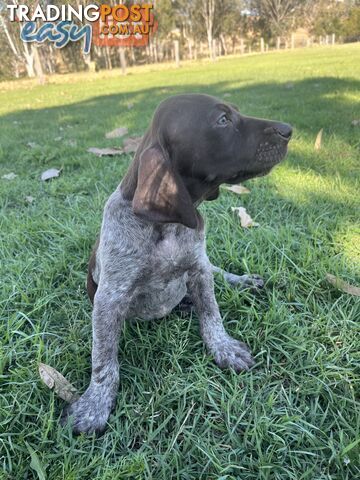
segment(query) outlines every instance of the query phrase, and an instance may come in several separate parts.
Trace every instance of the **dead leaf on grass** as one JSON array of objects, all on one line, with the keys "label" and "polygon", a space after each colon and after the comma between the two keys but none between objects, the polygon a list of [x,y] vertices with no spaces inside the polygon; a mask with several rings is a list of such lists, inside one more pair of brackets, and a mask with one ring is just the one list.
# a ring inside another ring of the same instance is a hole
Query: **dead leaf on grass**
[{"label": "dead leaf on grass", "polygon": [[27,145],[29,148],[33,148],[32,149],[37,147],[39,145],[35,142],[28,142]]},{"label": "dead leaf on grass", "polygon": [[67,402],[71,403],[79,398],[79,396],[74,386],[60,373],[56,369],[40,362],[39,367],[39,371],[40,377],[45,384],[51,389],[61,398]]},{"label": "dead leaf on grass", "polygon": [[128,129],[125,127],[120,127],[110,132],[106,133],[105,137],[108,139],[110,139],[122,137],[128,133]]},{"label": "dead leaf on grass", "polygon": [[335,287],[344,292],[355,296],[360,296],[360,288],[356,286],[352,285],[337,277],[331,274],[327,273],[326,276],[326,280]]},{"label": "dead leaf on grass", "polygon": [[58,177],[60,174],[61,170],[55,169],[56,168],[52,168],[45,171],[41,174],[41,180],[44,181],[50,180],[50,179]]},{"label": "dead leaf on grass", "polygon": [[127,106],[128,110],[132,109],[134,106],[134,104],[132,103],[128,103]]},{"label": "dead leaf on grass", "polygon": [[239,195],[244,194],[249,194],[250,192],[250,190],[244,186],[240,184],[236,185],[227,186],[223,186],[223,188]]},{"label": "dead leaf on grass", "polygon": [[123,143],[124,147],[123,146],[124,153],[135,153],[141,142],[142,138],[143,137],[128,137],[130,138],[126,138]]},{"label": "dead leaf on grass", "polygon": [[121,148],[110,148],[112,147],[100,148],[92,147],[87,150],[87,151],[96,155],[99,157],[105,156],[109,156],[120,155],[124,153],[124,150]]},{"label": "dead leaf on grass", "polygon": [[259,223],[253,221],[253,220],[250,216],[246,211],[247,210],[243,207],[231,207],[232,211],[237,213],[241,221],[241,226],[244,228],[255,227],[259,226]]},{"label": "dead leaf on grass", "polygon": [[25,199],[27,202],[27,203],[32,204],[34,200],[34,197],[30,196],[26,196]]},{"label": "dead leaf on grass", "polygon": [[354,119],[351,123],[352,126],[359,126],[360,124],[360,119]]},{"label": "dead leaf on grass", "polygon": [[318,133],[315,141],[314,148],[316,150],[320,150],[322,145],[322,139],[323,129],[321,129]]},{"label": "dead leaf on grass", "polygon": [[10,174],[6,174],[2,176],[2,178],[8,180],[12,180],[16,178],[17,176],[18,175],[13,172],[8,173]]}]

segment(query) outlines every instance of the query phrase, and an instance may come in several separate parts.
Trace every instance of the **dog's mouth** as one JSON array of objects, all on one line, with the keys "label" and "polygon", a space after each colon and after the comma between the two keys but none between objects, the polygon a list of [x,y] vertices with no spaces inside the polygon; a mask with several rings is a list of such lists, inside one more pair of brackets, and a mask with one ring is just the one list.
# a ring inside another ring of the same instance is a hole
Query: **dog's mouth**
[{"label": "dog's mouth", "polygon": [[255,162],[259,167],[263,166],[264,170],[268,170],[269,166],[271,168],[281,161],[285,156],[287,152],[287,143],[283,142],[279,143],[273,143],[266,142],[259,144],[255,154]]},{"label": "dog's mouth", "polygon": [[287,152],[287,144],[271,144],[266,142],[259,145],[256,151],[251,170],[242,171],[237,173],[226,180],[225,183],[231,184],[235,184],[252,178],[265,176],[271,171],[273,167],[282,161]]}]

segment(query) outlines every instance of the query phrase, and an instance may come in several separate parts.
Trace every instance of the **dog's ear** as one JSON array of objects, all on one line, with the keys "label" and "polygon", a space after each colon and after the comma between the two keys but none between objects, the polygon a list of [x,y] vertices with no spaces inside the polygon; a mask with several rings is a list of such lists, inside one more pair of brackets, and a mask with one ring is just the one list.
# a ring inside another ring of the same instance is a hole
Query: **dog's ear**
[{"label": "dog's ear", "polygon": [[167,223],[180,223],[190,228],[196,228],[197,224],[197,215],[190,196],[179,174],[175,171],[170,162],[164,155],[160,147],[151,147],[144,151],[140,156],[137,175],[137,185],[132,202],[133,210],[135,214],[147,220],[156,222]]}]

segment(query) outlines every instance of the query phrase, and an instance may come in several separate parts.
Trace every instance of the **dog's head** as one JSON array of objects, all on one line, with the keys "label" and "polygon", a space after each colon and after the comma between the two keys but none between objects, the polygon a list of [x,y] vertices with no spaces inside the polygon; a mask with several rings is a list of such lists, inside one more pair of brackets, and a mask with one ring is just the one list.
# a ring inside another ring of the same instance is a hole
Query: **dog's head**
[{"label": "dog's head", "polygon": [[240,114],[236,106],[211,96],[199,94],[188,94],[171,97],[162,102],[156,110],[150,127],[146,133],[122,185],[124,197],[132,200],[134,213],[149,221],[169,223],[181,223],[191,228],[195,228],[197,224],[195,205],[204,200],[214,200],[219,194],[219,186],[224,183],[235,183],[258,176],[265,175],[284,158],[292,132],[291,126],[284,123],[249,117]]}]

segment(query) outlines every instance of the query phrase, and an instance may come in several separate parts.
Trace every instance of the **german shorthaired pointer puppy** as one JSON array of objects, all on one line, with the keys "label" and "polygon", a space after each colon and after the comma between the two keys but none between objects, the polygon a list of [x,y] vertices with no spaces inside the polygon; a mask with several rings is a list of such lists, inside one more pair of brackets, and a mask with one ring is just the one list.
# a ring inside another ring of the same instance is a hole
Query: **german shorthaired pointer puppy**
[{"label": "german shorthaired pointer puppy", "polygon": [[155,319],[167,315],[187,296],[191,301],[199,318],[201,335],[208,350],[221,368],[229,367],[237,371],[250,369],[254,362],[247,346],[229,335],[225,330],[214,293],[213,271],[221,271],[229,282],[257,288],[263,284],[258,276],[244,275],[240,277],[222,271],[211,265],[205,250],[204,223],[197,209],[201,201],[217,199],[219,192],[219,186],[224,183],[232,184],[266,174],[285,156],[293,128],[287,124],[243,116],[234,105],[208,95],[198,94],[186,94],[168,98],[160,104],[146,133],[122,182],[106,203],[100,237],[90,261],[88,276],[88,292],[93,305],[92,375],[89,387],[81,397],[64,410],[63,424],[70,416],[74,432],[101,433],[115,404],[119,382],[118,343],[122,325],[128,318]]}]

